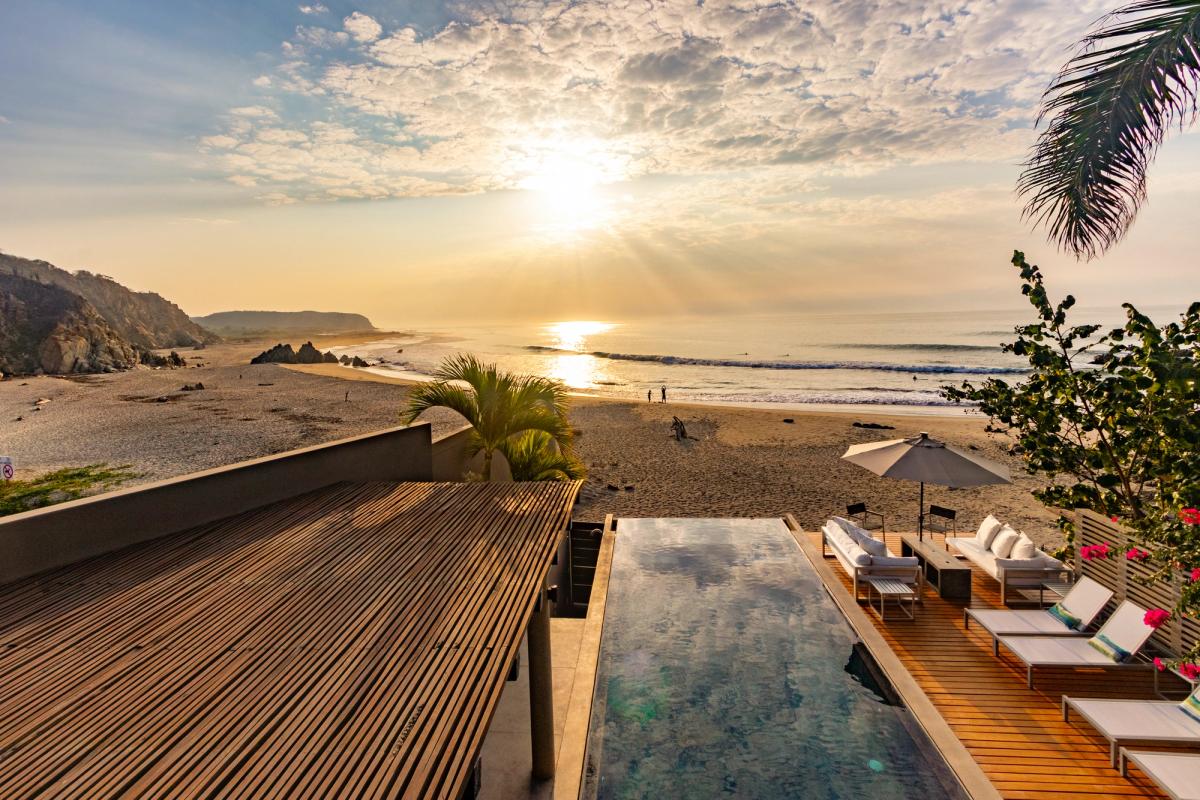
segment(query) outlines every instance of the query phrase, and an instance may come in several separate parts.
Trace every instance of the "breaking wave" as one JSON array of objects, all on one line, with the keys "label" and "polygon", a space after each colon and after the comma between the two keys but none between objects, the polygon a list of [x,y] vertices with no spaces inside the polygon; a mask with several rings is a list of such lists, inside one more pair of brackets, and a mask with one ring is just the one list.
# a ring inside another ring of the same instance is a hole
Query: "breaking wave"
[{"label": "breaking wave", "polygon": [[682,365],[785,370],[857,370],[928,374],[1024,374],[1028,369],[1012,367],[998,367],[940,364],[901,364],[878,362],[832,361],[749,360],[696,358],[668,355],[612,353],[597,351],[590,354],[595,357],[616,360],[659,363],[666,365]]}]

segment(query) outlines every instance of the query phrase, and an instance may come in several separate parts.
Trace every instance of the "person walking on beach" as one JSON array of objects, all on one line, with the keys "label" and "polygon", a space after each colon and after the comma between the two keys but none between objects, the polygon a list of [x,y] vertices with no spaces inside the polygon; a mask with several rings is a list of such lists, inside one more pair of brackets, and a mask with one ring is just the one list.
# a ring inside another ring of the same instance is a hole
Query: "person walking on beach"
[{"label": "person walking on beach", "polygon": [[664,384],[661,388],[661,403],[667,403],[667,388]]},{"label": "person walking on beach", "polygon": [[647,402],[650,403],[652,402],[652,390],[648,389],[647,392]]}]

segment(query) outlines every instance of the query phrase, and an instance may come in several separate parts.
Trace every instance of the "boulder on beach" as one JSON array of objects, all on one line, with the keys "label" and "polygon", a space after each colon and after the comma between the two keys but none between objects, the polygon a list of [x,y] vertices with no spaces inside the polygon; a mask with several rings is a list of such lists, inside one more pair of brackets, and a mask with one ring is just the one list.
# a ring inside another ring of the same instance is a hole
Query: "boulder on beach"
[{"label": "boulder on beach", "polygon": [[328,351],[323,354],[323,363],[338,363],[340,359],[330,351]]},{"label": "boulder on beach", "polygon": [[314,364],[323,362],[323,356],[320,351],[315,348],[311,341],[306,341],[300,348],[296,355],[296,363],[305,364]]},{"label": "boulder on beach", "polygon": [[354,356],[351,362],[351,366],[360,368],[369,366],[368,362],[357,356]]},{"label": "boulder on beach", "polygon": [[298,359],[297,355],[290,344],[284,344],[280,343],[251,359],[251,364],[277,363],[286,363],[293,364],[298,363]]},{"label": "boulder on beach", "polygon": [[349,365],[352,363],[352,359],[347,355],[342,355],[338,361],[343,365]]},{"label": "boulder on beach", "polygon": [[851,426],[864,429],[881,430],[894,430],[894,426],[871,422],[865,422],[855,421]]}]

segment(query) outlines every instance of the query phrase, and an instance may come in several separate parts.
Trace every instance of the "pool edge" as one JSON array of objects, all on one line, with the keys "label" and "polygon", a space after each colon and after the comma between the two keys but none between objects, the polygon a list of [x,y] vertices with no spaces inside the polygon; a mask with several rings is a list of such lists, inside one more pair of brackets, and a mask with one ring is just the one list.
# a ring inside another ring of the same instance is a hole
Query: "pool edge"
[{"label": "pool edge", "polygon": [[615,517],[610,514],[605,517],[603,531],[581,643],[558,756],[553,796],[555,800],[577,800],[581,792],[592,706],[615,537]]},{"label": "pool edge", "polygon": [[792,536],[815,570],[829,595],[889,680],[906,707],[934,745],[968,795],[976,800],[999,800],[1002,796],[987,777],[982,769],[867,616],[842,585],[792,514],[786,514],[783,519]]}]

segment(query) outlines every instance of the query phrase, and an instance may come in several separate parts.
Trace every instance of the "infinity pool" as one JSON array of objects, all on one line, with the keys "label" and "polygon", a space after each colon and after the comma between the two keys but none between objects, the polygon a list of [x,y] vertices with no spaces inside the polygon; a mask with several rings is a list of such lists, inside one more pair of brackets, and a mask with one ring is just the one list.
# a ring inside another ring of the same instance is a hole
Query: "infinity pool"
[{"label": "infinity pool", "polygon": [[614,550],[589,734],[583,798],[801,798],[922,798],[966,798],[939,755],[905,710],[894,705],[852,674],[861,674],[861,646],[786,526],[779,519],[620,519]]}]

